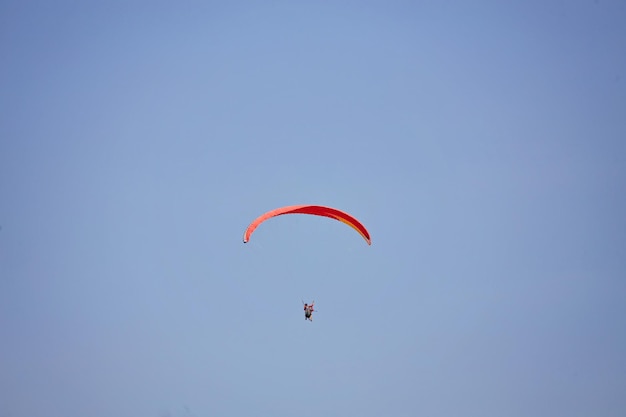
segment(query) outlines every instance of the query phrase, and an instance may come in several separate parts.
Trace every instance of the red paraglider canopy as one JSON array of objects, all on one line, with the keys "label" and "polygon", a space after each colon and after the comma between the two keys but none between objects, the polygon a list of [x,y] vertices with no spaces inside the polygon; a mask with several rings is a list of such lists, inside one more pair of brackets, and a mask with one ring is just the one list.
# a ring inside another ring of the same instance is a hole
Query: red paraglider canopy
[{"label": "red paraglider canopy", "polygon": [[270,218],[286,214],[307,214],[328,217],[343,222],[357,231],[365,240],[371,246],[371,239],[368,231],[363,224],[354,217],[347,213],[337,209],[329,207],[314,205],[293,205],[275,209],[267,212],[255,219],[248,227],[244,233],[243,242],[247,243],[255,229],[262,223]]}]

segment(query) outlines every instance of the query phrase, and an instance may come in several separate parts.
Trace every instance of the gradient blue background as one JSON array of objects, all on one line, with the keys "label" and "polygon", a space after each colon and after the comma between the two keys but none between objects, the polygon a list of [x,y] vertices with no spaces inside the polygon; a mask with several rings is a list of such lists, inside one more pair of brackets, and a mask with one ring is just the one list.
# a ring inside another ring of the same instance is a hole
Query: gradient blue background
[{"label": "gradient blue background", "polygon": [[[398,416],[619,417],[626,415],[626,10],[625,1],[378,1],[140,2],[0,1],[0,417]],[[259,214],[284,204],[331,204],[362,219],[372,233],[372,247],[346,225],[323,218],[290,215],[264,223],[245,246],[241,239],[245,227]],[[300,301],[315,299],[319,310],[313,323],[304,322]]]}]

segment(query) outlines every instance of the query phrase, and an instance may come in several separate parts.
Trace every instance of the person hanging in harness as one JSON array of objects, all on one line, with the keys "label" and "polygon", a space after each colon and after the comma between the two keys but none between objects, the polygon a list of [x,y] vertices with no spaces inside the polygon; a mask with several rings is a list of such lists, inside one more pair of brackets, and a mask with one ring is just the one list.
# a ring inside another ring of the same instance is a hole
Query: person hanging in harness
[{"label": "person hanging in harness", "polygon": [[312,314],[315,310],[314,309],[314,300],[310,305],[306,303],[304,303],[304,308],[305,320],[313,321],[312,320]]}]

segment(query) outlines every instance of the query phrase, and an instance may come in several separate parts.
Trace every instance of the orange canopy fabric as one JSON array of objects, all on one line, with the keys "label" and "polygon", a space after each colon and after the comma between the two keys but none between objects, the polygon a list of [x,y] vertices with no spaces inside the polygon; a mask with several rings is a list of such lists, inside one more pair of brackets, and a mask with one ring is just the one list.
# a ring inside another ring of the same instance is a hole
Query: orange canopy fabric
[{"label": "orange canopy fabric", "polygon": [[314,205],[293,205],[279,208],[266,212],[254,220],[248,227],[244,233],[243,242],[247,243],[255,229],[262,223],[270,218],[286,214],[307,214],[328,217],[343,222],[357,231],[365,240],[371,246],[371,239],[368,231],[363,224],[354,217],[347,213],[337,209],[329,207]]}]

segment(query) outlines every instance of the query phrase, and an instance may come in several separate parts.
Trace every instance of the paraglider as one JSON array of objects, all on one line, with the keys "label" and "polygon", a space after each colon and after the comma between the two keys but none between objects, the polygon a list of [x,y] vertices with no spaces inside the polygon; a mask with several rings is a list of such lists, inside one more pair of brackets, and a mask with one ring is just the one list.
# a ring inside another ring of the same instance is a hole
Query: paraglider
[{"label": "paraglider", "polygon": [[253,221],[244,232],[243,240],[244,244],[248,242],[252,234],[259,225],[270,218],[286,214],[304,214],[322,216],[337,220],[351,227],[361,235],[368,245],[371,245],[371,240],[369,232],[361,222],[349,214],[343,211],[334,208],[316,205],[293,205],[278,208],[264,213]]},{"label": "paraglider", "polygon": [[[357,219],[351,215],[343,211],[330,207],[315,205],[292,205],[274,209],[267,212],[256,218],[246,229],[243,236],[243,242],[247,243],[254,231],[258,228],[260,224],[271,218],[287,214],[304,214],[327,217],[341,222],[349,226],[361,235],[368,245],[371,245],[371,238],[369,232],[363,224]],[[305,320],[313,321],[312,313],[315,311],[314,306],[315,301],[309,304],[303,302],[304,308],[303,307]]]}]

